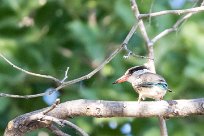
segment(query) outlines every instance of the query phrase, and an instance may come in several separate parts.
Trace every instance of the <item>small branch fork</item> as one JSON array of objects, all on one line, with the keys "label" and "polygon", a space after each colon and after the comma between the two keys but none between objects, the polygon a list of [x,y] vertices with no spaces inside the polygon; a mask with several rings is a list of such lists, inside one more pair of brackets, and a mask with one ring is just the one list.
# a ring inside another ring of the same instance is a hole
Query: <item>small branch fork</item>
[{"label": "small branch fork", "polygon": [[42,110],[26,114],[27,115],[29,115],[29,117],[21,117],[21,120],[18,121],[18,124],[14,124],[17,122],[13,121],[13,122],[11,121],[9,122],[6,130],[8,130],[9,131],[5,131],[4,136],[11,136],[15,135],[17,136],[21,136],[30,131],[40,128],[45,127],[49,129],[55,134],[59,136],[71,136],[65,133],[56,126],[57,125],[61,127],[69,126],[70,127],[74,129],[82,136],[87,136],[89,135],[80,128],[74,124],[66,120],[54,117],[54,115],[50,114],[49,116],[49,113],[53,111],[60,104],[60,100],[58,98],[55,103],[52,106]]},{"label": "small branch fork", "polygon": [[[177,21],[173,26],[173,27],[166,29],[153,38],[152,41],[154,43],[163,37],[167,35],[172,32],[177,31],[179,26],[182,26],[180,25],[184,22],[194,14],[198,12],[191,12],[187,14],[182,17],[178,20]],[[201,8],[202,7],[204,6],[204,0],[201,4]]]},{"label": "small branch fork", "polygon": [[[60,103],[60,99],[56,99],[55,103],[50,107],[37,114],[32,115],[29,119],[31,120],[29,121],[36,121],[45,122],[51,125],[48,128],[55,134],[61,135],[60,134],[63,136],[65,135],[69,135],[63,132],[58,128],[54,125],[53,122],[60,126],[60,127],[69,126],[74,129],[82,136],[87,136],[89,135],[80,128],[74,124],[66,120],[57,118],[56,117],[45,115],[47,114],[56,108]],[[51,122],[52,124],[50,124]]]},{"label": "small branch fork", "polygon": [[53,106],[28,113],[20,116],[10,121],[5,131],[4,136],[11,136],[15,134],[18,136],[20,136],[30,131],[36,130],[36,129],[45,127],[50,129],[56,133],[64,133],[55,126],[53,122],[58,125],[61,126],[67,125],[75,129],[79,133],[83,136],[87,136],[87,134],[82,130],[69,122],[63,119],[70,117],[81,116],[88,116],[101,118],[118,117],[133,117],[137,118],[146,117],[151,117],[164,116],[165,118],[178,117],[184,117],[192,115],[204,115],[204,98],[199,99],[184,100],[156,101],[143,101],[139,103],[134,101],[115,101],[93,100],[84,100],[86,99],[68,101],[60,104],[58,104],[59,102],[54,103],[58,106]]}]

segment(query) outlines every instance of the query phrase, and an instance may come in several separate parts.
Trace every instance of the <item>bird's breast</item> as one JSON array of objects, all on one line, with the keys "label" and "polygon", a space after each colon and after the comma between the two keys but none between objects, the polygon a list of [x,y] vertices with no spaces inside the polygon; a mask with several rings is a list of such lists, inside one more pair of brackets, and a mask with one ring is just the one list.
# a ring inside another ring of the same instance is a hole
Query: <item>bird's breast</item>
[{"label": "bird's breast", "polygon": [[157,86],[151,87],[138,87],[135,85],[133,85],[133,87],[137,93],[138,93],[144,97],[149,98],[156,99],[154,100],[159,100],[166,94],[166,90],[161,88],[162,87]]}]

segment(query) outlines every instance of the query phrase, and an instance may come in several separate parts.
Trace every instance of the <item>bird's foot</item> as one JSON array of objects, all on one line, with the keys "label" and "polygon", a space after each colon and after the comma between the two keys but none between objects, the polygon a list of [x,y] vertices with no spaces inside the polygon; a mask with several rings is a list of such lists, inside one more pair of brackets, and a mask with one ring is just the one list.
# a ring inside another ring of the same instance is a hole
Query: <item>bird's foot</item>
[{"label": "bird's foot", "polygon": [[140,97],[139,99],[138,97],[138,103],[142,102],[141,101]]},{"label": "bird's foot", "polygon": [[141,100],[145,100],[145,97],[142,97],[142,95],[139,95],[138,101],[140,104]]}]

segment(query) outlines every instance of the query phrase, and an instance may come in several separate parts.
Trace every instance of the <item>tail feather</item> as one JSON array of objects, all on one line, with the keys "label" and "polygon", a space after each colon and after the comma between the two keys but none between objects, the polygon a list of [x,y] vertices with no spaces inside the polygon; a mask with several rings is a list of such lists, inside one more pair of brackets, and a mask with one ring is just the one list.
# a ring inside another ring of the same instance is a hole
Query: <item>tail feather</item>
[{"label": "tail feather", "polygon": [[168,89],[169,92],[174,92],[170,89]]}]

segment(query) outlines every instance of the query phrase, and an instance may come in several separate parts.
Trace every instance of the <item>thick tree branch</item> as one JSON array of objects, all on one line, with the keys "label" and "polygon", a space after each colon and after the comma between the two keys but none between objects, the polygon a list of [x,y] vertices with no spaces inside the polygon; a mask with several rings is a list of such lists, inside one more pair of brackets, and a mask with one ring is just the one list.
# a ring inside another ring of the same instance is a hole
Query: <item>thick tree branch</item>
[{"label": "thick tree branch", "polygon": [[[68,117],[81,116],[104,117],[104,118],[111,117],[135,117],[139,118],[144,117],[153,117],[162,116],[167,118],[172,117],[183,117],[193,115],[204,115],[204,98],[198,99],[186,100],[154,101],[143,101],[139,103],[138,102],[124,101],[114,101],[92,100],[83,100],[85,99],[69,101],[60,104],[46,115],[51,116],[56,118],[63,119]],[[6,136],[15,134],[20,136],[30,131],[37,129],[41,127],[50,127],[50,124],[32,120],[38,114],[48,109],[46,108],[29,113],[20,116],[9,122],[4,135]]]}]

